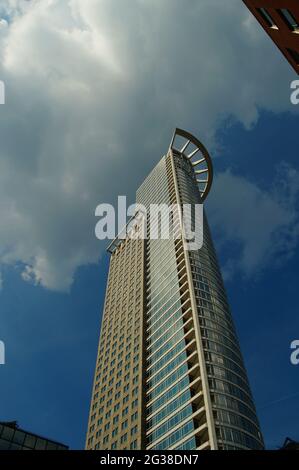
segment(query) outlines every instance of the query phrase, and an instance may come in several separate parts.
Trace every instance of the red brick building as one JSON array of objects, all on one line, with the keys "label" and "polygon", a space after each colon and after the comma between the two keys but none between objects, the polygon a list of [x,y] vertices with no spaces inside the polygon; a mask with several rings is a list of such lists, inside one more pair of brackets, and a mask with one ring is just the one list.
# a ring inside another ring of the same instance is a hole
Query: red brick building
[{"label": "red brick building", "polygon": [[297,73],[299,75],[299,0],[242,0],[244,2],[259,22],[287,59]]}]

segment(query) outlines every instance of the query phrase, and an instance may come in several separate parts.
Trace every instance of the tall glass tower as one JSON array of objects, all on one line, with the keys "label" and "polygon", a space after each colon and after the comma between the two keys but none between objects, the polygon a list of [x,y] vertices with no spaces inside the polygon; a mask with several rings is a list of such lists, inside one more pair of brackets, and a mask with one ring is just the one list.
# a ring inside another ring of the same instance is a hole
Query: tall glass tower
[{"label": "tall glass tower", "polygon": [[[171,239],[146,239],[117,238],[109,247],[111,258],[86,441],[86,449],[160,449],[200,450],[227,449],[263,449],[263,441],[241,353],[206,218],[204,215],[202,248],[194,251],[187,250],[186,237],[181,236]],[[208,152],[196,138],[183,130],[177,128],[167,154],[162,158],[137,191],[137,202],[148,208],[152,204],[178,204],[180,208],[185,204],[201,204],[207,196],[212,182],[212,165]],[[180,219],[178,230],[183,233]],[[149,222],[147,226],[148,236],[151,228]]]}]

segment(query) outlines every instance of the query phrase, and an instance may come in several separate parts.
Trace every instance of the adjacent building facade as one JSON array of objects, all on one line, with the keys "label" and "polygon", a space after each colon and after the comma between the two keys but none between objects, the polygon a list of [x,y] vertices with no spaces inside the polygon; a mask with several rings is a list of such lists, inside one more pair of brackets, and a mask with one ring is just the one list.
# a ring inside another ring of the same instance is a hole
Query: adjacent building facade
[{"label": "adjacent building facade", "polygon": [[287,59],[298,75],[299,73],[299,2],[296,0],[242,0],[244,2],[265,30]]},{"label": "adjacent building facade", "polygon": [[11,422],[0,422],[0,450],[68,450],[68,446],[49,439],[45,438],[33,433],[24,430],[19,427],[16,421]]},{"label": "adjacent building facade", "polygon": [[[150,239],[150,221],[146,228],[148,237],[134,239],[116,239],[109,247],[111,258],[86,440],[86,449],[208,450],[212,449],[263,449],[263,441],[240,349],[206,217],[203,226],[203,247],[197,250],[188,251],[184,235],[167,239]],[[177,128],[167,153],[148,176],[137,191],[137,202],[148,208],[152,204],[178,204],[180,208],[185,204],[202,204],[210,189],[212,180],[212,164],[207,150],[194,136]],[[176,233],[183,233],[182,218],[174,222]]]}]

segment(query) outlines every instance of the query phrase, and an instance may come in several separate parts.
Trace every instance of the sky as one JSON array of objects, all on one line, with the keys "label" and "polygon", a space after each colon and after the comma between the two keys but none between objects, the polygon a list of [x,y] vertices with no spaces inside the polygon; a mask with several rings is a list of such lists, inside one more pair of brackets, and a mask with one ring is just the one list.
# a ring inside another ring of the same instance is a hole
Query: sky
[{"label": "sky", "polygon": [[174,128],[181,127],[193,133],[208,147],[213,159],[215,178],[206,208],[267,447],[276,448],[288,436],[299,440],[299,367],[290,363],[290,343],[299,336],[298,295],[299,174],[298,155],[298,107],[290,103],[290,82],[298,78],[240,0],[188,0],[188,6],[179,0],[35,0],[2,0],[0,4],[0,77],[6,88],[6,104],[0,106],[0,338],[6,345],[6,364],[0,367],[0,420],[18,420],[22,427],[68,444],[73,448],[83,448],[109,258],[105,251],[105,243],[95,239],[95,208],[100,203],[114,203],[118,195],[126,195],[132,203],[136,189],[168,148]]}]

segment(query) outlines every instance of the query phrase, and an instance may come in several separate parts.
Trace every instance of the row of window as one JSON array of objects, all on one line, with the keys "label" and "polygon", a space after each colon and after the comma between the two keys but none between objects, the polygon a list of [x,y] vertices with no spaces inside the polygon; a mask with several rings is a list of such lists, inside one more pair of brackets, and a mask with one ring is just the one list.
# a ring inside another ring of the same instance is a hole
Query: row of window
[{"label": "row of window", "polygon": [[[294,14],[289,10],[285,8],[281,9],[277,9],[276,12],[282,21],[292,33],[299,33],[299,19],[295,18]],[[276,20],[274,19],[272,15],[267,9],[263,8],[258,8],[257,11],[268,27],[274,30],[280,30],[280,25],[278,25]],[[299,66],[299,54],[298,50],[295,50],[290,48],[286,48],[285,53]]]},{"label": "row of window", "polygon": [[[208,326],[209,323],[206,324],[205,322],[211,322],[221,328],[225,330],[225,332],[230,332],[236,340],[235,330],[233,326],[232,321],[228,314],[221,309],[217,306],[213,305],[214,306],[202,306],[199,298],[198,300],[198,310],[199,318],[201,326]],[[214,328],[217,330],[218,328]]]},{"label": "row of window", "polygon": [[260,437],[259,428],[245,417],[239,415],[226,410],[215,410],[214,413],[214,419],[219,422],[228,425],[234,426],[243,429],[259,439]]},{"label": "row of window", "polygon": [[246,403],[249,403],[251,406],[253,410],[255,408],[254,407],[251,396],[250,396],[242,389],[235,385],[233,385],[228,382],[222,380],[209,378],[209,385],[212,392],[214,391],[219,392],[225,393],[233,397],[239,398],[241,400]]},{"label": "row of window", "polygon": [[207,364],[207,371],[209,376],[218,378],[223,379],[237,385],[247,391],[248,395],[250,392],[249,386],[247,380],[245,381],[244,379],[233,372],[224,368],[215,366],[213,365]]},{"label": "row of window", "polygon": [[151,356],[147,360],[147,366],[149,367],[157,361],[163,355],[177,343],[178,341],[183,339],[185,333],[183,327],[183,322],[179,322],[180,328],[168,330],[165,336],[164,334],[161,339],[157,342],[155,344],[151,351]]},{"label": "row of window", "polygon": [[223,426],[219,427],[216,427],[217,436],[219,440],[226,441],[234,443],[239,444],[250,449],[262,450],[263,446],[261,442],[245,433],[234,429]]},{"label": "row of window", "polygon": [[[184,388],[188,387],[190,383],[188,374],[186,375],[163,394],[159,396],[158,396],[152,401],[150,405],[147,406],[147,415],[149,416],[154,413],[158,410],[164,405],[166,404],[181,391],[185,389]],[[149,402],[149,397],[147,397],[147,401]]]},{"label": "row of window", "polygon": [[230,359],[226,357],[221,353],[214,353],[207,351],[206,350],[205,355],[206,363],[208,364],[210,363],[222,366],[222,367],[233,372],[239,376],[246,382],[247,382],[247,376],[245,372],[245,369],[235,362]]},{"label": "row of window", "polygon": [[181,353],[177,356],[161,370],[152,377],[149,378],[148,383],[148,387],[151,388],[157,384],[174,369],[181,363],[185,360],[187,359],[187,354],[184,348]]},{"label": "row of window", "polygon": [[[132,356],[132,353],[127,353],[124,358],[124,362],[122,362],[123,355],[123,351],[121,351],[121,352],[117,354],[117,360],[121,362],[125,365],[125,369],[124,370],[128,369],[131,362],[131,358],[133,357],[133,364],[139,361],[139,353]],[[112,359],[116,354],[115,355],[113,351],[111,355],[111,360],[109,360],[109,357],[105,360],[103,364],[107,366],[110,364],[112,368],[114,364],[116,359]],[[96,380],[100,380],[101,375],[100,371],[96,377]],[[106,371],[106,366],[105,369]]]},{"label": "row of window", "polygon": [[188,404],[185,408],[170,418],[162,424],[147,436],[147,443],[150,444],[157,440],[183,421],[189,416],[193,415],[193,409],[191,404]]},{"label": "row of window", "polygon": [[[294,32],[299,33],[299,24],[293,13],[289,10],[285,8],[281,8],[283,9],[277,9],[276,11],[278,15],[283,21],[290,31]],[[273,18],[270,12],[265,8],[257,8],[257,11],[261,17],[262,17],[269,27],[277,29],[279,29],[277,23]]]},{"label": "row of window", "polygon": [[167,416],[174,412],[174,411],[187,402],[191,400],[191,394],[189,389],[186,390],[186,391],[173,400],[168,402],[165,407],[156,414],[150,419],[147,422],[147,428],[149,429],[155,426]]},{"label": "row of window", "polygon": [[231,409],[229,410],[235,411],[247,417],[258,425],[257,417],[254,411],[248,405],[248,403],[245,403],[236,398],[232,398],[229,396],[219,393],[213,393],[211,397],[213,405],[218,408]]},{"label": "row of window", "polygon": [[[147,368],[147,376],[153,376],[156,372],[161,371],[162,368],[180,351],[185,348],[186,348],[186,343],[185,339],[182,339],[182,340],[177,343],[176,343],[175,347],[173,347],[168,351],[156,362],[150,368]],[[169,346],[173,346],[172,342]]]},{"label": "row of window", "polygon": [[[110,271],[105,303],[105,311],[102,326],[96,372],[94,393],[90,421],[88,447],[103,448],[109,443],[109,448],[116,448],[128,441],[131,448],[137,448],[137,439],[133,440],[130,445],[128,434],[132,436],[137,433],[138,427],[134,422],[138,417],[139,372],[140,367],[139,360],[140,336],[142,305],[141,301],[142,291],[140,278],[141,274],[142,244],[136,243],[132,244],[125,242],[119,246],[112,256]],[[118,440],[111,441],[120,432],[123,433]],[[126,418],[131,411],[130,419]]]},{"label": "row of window", "polygon": [[[115,392],[114,398],[109,398],[111,399],[106,402],[106,407],[111,406],[112,402],[119,399],[121,395],[129,391],[130,389],[130,384],[128,384],[123,387],[123,390],[119,390],[116,394]],[[107,393],[107,397],[112,396],[113,392],[122,386],[121,382],[120,380],[115,388],[116,389],[110,389]],[[92,406],[92,411],[94,411],[103,400],[101,400],[102,397],[98,400],[98,396],[94,399],[99,401],[94,402]],[[138,387],[134,387],[131,392],[131,396],[133,397],[138,394]],[[106,392],[107,386],[105,385],[101,387],[100,393],[103,394]],[[130,395],[126,395],[123,399],[124,403],[129,400],[126,398]]]},{"label": "row of window", "polygon": [[[112,441],[110,448],[106,448],[102,450],[114,450],[118,449],[118,441],[114,441],[113,443]],[[138,447],[138,441],[137,439],[132,442],[131,443],[129,449],[132,450],[136,450]],[[95,450],[99,450],[101,447],[100,443],[97,443],[95,446]],[[125,447],[122,449],[126,450],[129,448]],[[125,442],[124,440],[123,442]]]},{"label": "row of window", "polygon": [[[106,448],[106,450],[115,449],[117,449],[119,445],[121,445],[125,443],[129,440],[129,434],[126,432],[121,436],[119,440],[114,440],[110,446],[109,445],[110,449]],[[110,434],[105,435],[102,440],[99,440],[95,445],[95,450],[97,450],[101,448],[105,451],[105,445],[107,445],[111,438],[112,438],[116,436],[117,433],[113,434],[113,432],[110,438]],[[138,428],[137,426],[133,428],[132,427],[130,434],[131,437],[138,433]],[[92,436],[88,439],[87,443],[90,448],[93,445],[94,441],[94,436]],[[131,441],[130,449],[136,449],[138,441],[137,442],[137,439],[132,442]]]},{"label": "row of window", "polygon": [[239,344],[235,332],[230,328],[228,328],[221,323],[220,323],[215,319],[212,320],[208,318],[205,318],[205,315],[200,312],[200,323],[202,327],[205,327],[218,332],[222,334],[224,336],[228,338],[233,342],[237,344]]},{"label": "row of window", "polygon": [[[124,408],[121,414],[121,416],[118,414],[114,415],[113,419],[112,420],[113,425],[117,424],[119,422],[120,418],[123,418],[128,415],[129,411],[129,407],[125,407],[127,408]],[[100,417],[94,425],[93,423],[90,427],[89,432],[92,433],[94,432],[96,428],[102,426],[103,422],[103,417]],[[138,416],[138,412],[137,411],[132,414],[130,418],[131,422],[133,422],[137,420]],[[99,437],[102,433],[102,428],[97,431],[96,436],[97,437]],[[105,417],[105,419],[107,419],[111,416],[111,412],[108,412]]]},{"label": "row of window", "polygon": [[194,425],[193,420],[191,420],[179,429],[161,441],[153,447],[152,446],[152,450],[165,450],[172,446],[177,442],[181,440],[191,432],[194,430]]},{"label": "row of window", "polygon": [[108,335],[105,335],[105,331],[102,330],[99,353],[99,357],[98,361],[102,364],[104,359],[103,355],[104,349],[105,351],[106,346],[109,346],[111,342],[111,337],[113,333],[113,338],[118,337],[120,342],[124,341],[128,342],[132,340],[132,334],[134,334],[134,344],[138,343],[137,342],[136,338],[140,337],[139,336],[140,324],[140,316],[137,312],[137,326],[134,326],[134,332],[133,330],[133,326],[131,322],[125,329],[124,326],[124,322],[120,323],[119,318],[115,319],[115,325],[112,321],[111,325],[109,322],[110,332]]},{"label": "row of window", "polygon": [[[92,406],[92,411],[96,410],[98,408],[98,404],[100,404],[104,401],[105,397],[102,396],[98,401],[98,399],[97,395]],[[129,391],[130,385],[128,384],[123,388],[123,392],[120,391],[116,393],[114,397],[114,401],[119,399],[121,395],[121,393],[125,393]],[[138,387],[136,387],[132,389],[131,394],[132,397],[138,395]],[[112,405],[113,401],[112,397],[111,399],[107,401],[106,406],[106,408]],[[101,411],[100,410],[103,410],[104,407],[101,407],[99,410],[99,415]],[[126,397],[125,395],[124,400]],[[108,396],[109,398],[109,393]]]}]

